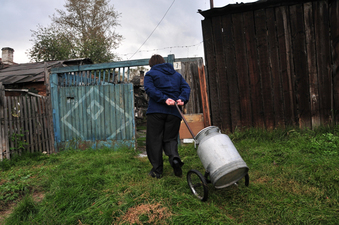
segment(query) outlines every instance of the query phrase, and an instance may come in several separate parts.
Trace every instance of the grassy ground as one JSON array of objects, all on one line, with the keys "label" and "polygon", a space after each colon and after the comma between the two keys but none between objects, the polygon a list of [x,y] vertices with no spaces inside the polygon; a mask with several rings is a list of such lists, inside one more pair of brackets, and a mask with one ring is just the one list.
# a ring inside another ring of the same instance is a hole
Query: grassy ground
[{"label": "grassy ground", "polygon": [[[55,155],[27,155],[0,163],[0,214],[7,219],[0,221],[4,224],[313,224],[338,224],[339,206],[339,139],[338,135],[339,127],[319,128],[315,131],[288,129],[267,132],[253,129],[229,135],[237,149],[250,169],[250,183],[248,188],[244,184],[244,180],[240,181],[238,186],[233,185],[222,189],[216,189],[209,183],[209,199],[205,202],[201,202],[193,195],[188,187],[185,174],[191,169],[196,169],[203,173],[204,169],[192,145],[180,146],[180,153],[185,164],[183,168],[184,174],[182,178],[175,177],[165,157],[164,178],[157,180],[146,175],[151,168],[147,158],[138,157],[138,152],[130,149],[121,149],[115,152],[109,149],[93,150],[68,150]],[[7,212],[12,206],[13,210]]]}]

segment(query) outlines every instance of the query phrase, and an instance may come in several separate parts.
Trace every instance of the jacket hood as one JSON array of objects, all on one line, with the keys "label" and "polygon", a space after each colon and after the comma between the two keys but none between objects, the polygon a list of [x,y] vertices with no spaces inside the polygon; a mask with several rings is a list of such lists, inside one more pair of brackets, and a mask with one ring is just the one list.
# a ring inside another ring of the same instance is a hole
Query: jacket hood
[{"label": "jacket hood", "polygon": [[167,75],[172,75],[176,73],[176,71],[174,69],[173,65],[169,63],[164,63],[155,65],[150,69],[155,70],[156,70],[161,72]]}]

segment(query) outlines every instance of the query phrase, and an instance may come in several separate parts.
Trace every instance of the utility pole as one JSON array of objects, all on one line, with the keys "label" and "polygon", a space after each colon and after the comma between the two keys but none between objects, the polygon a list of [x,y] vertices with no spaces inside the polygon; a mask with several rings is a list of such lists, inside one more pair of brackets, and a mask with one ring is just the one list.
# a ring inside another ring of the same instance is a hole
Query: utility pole
[{"label": "utility pole", "polygon": [[215,7],[214,6],[213,0],[210,0],[210,7],[211,9]]}]

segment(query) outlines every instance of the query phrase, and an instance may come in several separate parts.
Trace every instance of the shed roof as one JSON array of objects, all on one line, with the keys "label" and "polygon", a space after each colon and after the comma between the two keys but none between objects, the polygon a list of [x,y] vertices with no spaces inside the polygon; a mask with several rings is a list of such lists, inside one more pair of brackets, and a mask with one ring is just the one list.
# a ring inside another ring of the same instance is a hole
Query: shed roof
[{"label": "shed roof", "polygon": [[59,67],[64,67],[69,65],[92,64],[92,62],[90,59],[82,58],[80,59],[76,59],[64,60],[44,62],[30,63],[12,65],[0,70],[0,81],[4,84],[24,83],[29,82],[44,82],[44,78],[45,62],[48,69]]},{"label": "shed roof", "polygon": [[295,5],[299,3],[311,2],[317,0],[261,0],[249,3],[244,3],[230,4],[223,7],[217,8],[213,8],[205,11],[199,10],[198,11],[200,14],[206,18],[214,17],[228,14],[239,13],[247,11],[252,11],[265,8],[282,6],[289,5]]}]

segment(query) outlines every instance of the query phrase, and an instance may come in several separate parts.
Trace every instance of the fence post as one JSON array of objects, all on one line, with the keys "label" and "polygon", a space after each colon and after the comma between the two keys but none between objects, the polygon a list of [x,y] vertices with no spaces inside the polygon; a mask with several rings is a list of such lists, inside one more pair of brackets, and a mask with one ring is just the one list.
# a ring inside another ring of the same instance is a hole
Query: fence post
[{"label": "fence post", "polygon": [[205,69],[203,64],[203,60],[201,58],[198,62],[198,66],[199,80],[201,95],[203,112],[204,122],[204,127],[211,126],[210,112],[209,101],[207,89]]},{"label": "fence post", "polygon": [[4,135],[4,120],[3,115],[4,107],[4,103],[3,99],[4,95],[3,91],[4,92],[2,84],[2,82],[0,82],[0,158],[1,162],[3,160],[4,146],[5,146],[4,143],[5,140]]},{"label": "fence post", "polygon": [[7,129],[5,129],[6,124],[5,117],[6,110],[5,105],[5,89],[1,81],[0,83],[0,159],[2,162],[5,153],[8,148],[8,140]]},{"label": "fence post", "polygon": [[169,63],[173,65],[173,64],[175,60],[175,55],[173,54],[169,54],[171,55],[168,55],[167,59],[167,63]]},{"label": "fence post", "polygon": [[48,141],[49,145],[48,153],[50,154],[54,152],[55,152],[54,143],[54,137],[53,118],[52,107],[51,94],[50,75],[49,71],[48,70],[47,64],[48,63],[44,62],[44,77],[46,89],[46,95],[47,99],[46,103],[46,107],[45,109],[47,113],[48,127],[48,132],[50,135],[50,136],[46,138],[50,138],[49,143]]}]

